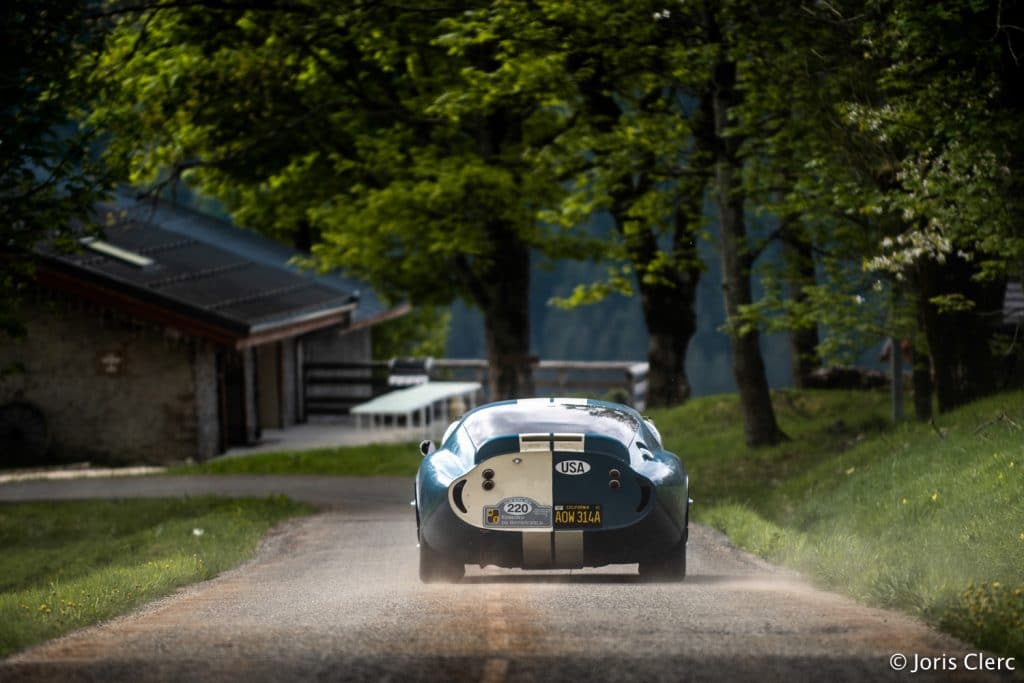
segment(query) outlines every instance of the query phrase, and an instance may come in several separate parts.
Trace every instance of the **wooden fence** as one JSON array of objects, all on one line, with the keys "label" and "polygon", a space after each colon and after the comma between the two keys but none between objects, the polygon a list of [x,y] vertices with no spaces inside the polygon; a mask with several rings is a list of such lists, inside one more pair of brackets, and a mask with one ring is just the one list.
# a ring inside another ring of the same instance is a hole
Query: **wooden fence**
[{"label": "wooden fence", "polygon": [[[646,403],[648,364],[644,362],[618,361],[574,361],[540,360],[534,365],[534,381],[537,396],[572,396],[608,399],[627,403],[642,411]],[[372,361],[356,363],[306,363],[303,368],[304,404],[306,415],[345,415],[354,406],[384,393],[402,382],[400,377],[392,375],[392,361]],[[485,359],[422,359],[422,367],[431,380],[478,381],[484,388],[481,401],[490,400],[486,393],[488,366]],[[404,362],[405,369],[411,364]]]}]

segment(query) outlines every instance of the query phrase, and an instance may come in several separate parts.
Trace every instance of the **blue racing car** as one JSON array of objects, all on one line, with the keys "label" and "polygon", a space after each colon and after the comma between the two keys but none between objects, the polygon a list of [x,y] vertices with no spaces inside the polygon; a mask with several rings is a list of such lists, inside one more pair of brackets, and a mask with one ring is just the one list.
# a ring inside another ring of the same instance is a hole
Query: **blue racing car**
[{"label": "blue racing car", "polygon": [[638,562],[640,576],[657,580],[680,580],[685,576],[689,505],[688,476],[678,457],[664,450],[655,424],[626,405],[595,400],[554,398],[501,401],[477,407],[448,428],[438,449],[429,440],[420,444],[424,457],[416,477],[414,501],[419,541],[420,579],[426,582],[459,581],[467,564],[535,569],[574,568]]}]

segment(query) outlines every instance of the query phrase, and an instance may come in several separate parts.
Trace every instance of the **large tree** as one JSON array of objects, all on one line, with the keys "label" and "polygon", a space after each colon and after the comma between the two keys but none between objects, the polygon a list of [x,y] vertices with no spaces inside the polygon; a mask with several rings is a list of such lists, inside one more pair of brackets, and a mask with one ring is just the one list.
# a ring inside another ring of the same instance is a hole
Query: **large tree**
[{"label": "large tree", "polygon": [[[826,70],[808,69],[785,89],[794,116],[773,136],[760,139],[759,145],[794,150],[801,164],[783,166],[783,196],[770,208],[778,214],[810,230],[810,245],[826,281],[808,288],[803,299],[784,301],[775,293],[747,312],[772,308],[774,314],[761,318],[794,328],[821,321],[829,332],[822,345],[825,352],[855,348],[855,338],[891,336],[908,341],[912,352],[916,412],[921,419],[930,418],[933,388],[943,411],[995,389],[993,334],[1001,319],[1001,297],[1006,276],[1022,272],[1020,185],[1022,155],[1021,66],[1015,55],[1024,39],[1018,30],[1022,4],[958,2],[928,5],[909,2],[863,3],[822,6],[807,14],[819,26],[811,36],[816,60]],[[765,152],[757,157],[775,164],[786,156]]]},{"label": "large tree", "polygon": [[529,97],[485,103],[454,116],[437,106],[465,68],[487,68],[494,56],[487,44],[456,59],[440,41],[442,20],[464,10],[463,4],[441,2],[422,8],[402,4],[286,1],[251,2],[199,2],[112,7],[108,14],[120,20],[102,66],[119,69],[117,79],[101,79],[102,94],[91,122],[115,135],[108,159],[128,169],[136,183],[160,186],[179,177],[224,202],[240,223],[283,236],[296,234],[311,245],[316,261],[324,268],[341,267],[367,280],[387,296],[409,298],[415,303],[442,304],[461,296],[480,308],[484,318],[493,399],[532,394],[528,306],[531,249],[547,245],[535,220],[537,208],[557,193],[557,184],[545,181],[521,155],[534,137],[546,135],[552,122]]},{"label": "large tree", "polygon": [[[495,62],[486,68],[468,70],[462,87],[447,97],[446,107],[455,112],[471,111],[481,102],[500,102],[529,93],[562,124],[552,138],[535,140],[529,156],[566,187],[562,202],[541,212],[543,221],[566,228],[576,258],[588,254],[611,262],[607,280],[580,284],[571,295],[553,302],[569,308],[594,303],[614,292],[639,297],[648,333],[649,384],[646,402],[652,406],[676,405],[691,393],[685,367],[686,349],[696,330],[695,296],[702,266],[695,247],[702,228],[704,195],[710,173],[711,118],[694,84],[680,79],[673,62],[684,41],[675,28],[660,20],[660,2],[602,3],[574,6],[559,1],[492,3],[488,8],[450,21],[448,43],[464,54],[487,44],[495,47]],[[612,216],[615,230],[603,244],[588,244],[578,229],[600,213]]]},{"label": "large tree", "polygon": [[749,154],[744,141],[756,133],[738,127],[745,115],[752,121],[761,113],[744,107],[744,94],[760,85],[749,74],[763,74],[764,51],[778,55],[783,47],[748,37],[771,11],[757,9],[754,3],[697,4],[667,7],[658,3],[634,3],[627,8],[599,4],[576,8],[560,3],[498,3],[460,23],[470,45],[498,41],[500,66],[477,76],[484,86],[471,91],[470,100],[500,98],[507,93],[538,88],[550,93],[549,101],[572,125],[542,152],[542,158],[554,159],[571,191],[552,220],[573,226],[595,209],[607,211],[615,219],[619,238],[606,253],[627,263],[609,281],[578,289],[569,303],[590,301],[616,288],[630,290],[634,274],[651,339],[652,403],[676,403],[688,394],[684,363],[686,346],[695,329],[694,295],[700,269],[695,246],[700,229],[705,190],[712,179],[718,204],[725,297],[734,368],[744,410],[748,444],[773,444],[783,436],[775,421],[756,328],[739,324],[743,308],[752,303],[751,269],[757,253],[746,233],[745,173]]},{"label": "large tree", "polygon": [[960,1],[937,6],[900,2],[868,14],[863,29],[874,59],[882,65],[875,82],[876,101],[851,108],[852,119],[877,144],[890,151],[890,165],[880,175],[874,209],[899,218],[899,228],[884,238],[867,265],[895,276],[916,304],[918,324],[932,364],[938,407],[944,412],[996,389],[997,373],[991,345],[995,328],[1001,323],[1003,291],[1007,274],[1019,277],[1024,271],[1021,189],[1024,185],[1024,100],[1020,86],[1024,72],[1018,56],[1024,44],[1020,23],[1024,18],[1024,2],[981,3]]}]

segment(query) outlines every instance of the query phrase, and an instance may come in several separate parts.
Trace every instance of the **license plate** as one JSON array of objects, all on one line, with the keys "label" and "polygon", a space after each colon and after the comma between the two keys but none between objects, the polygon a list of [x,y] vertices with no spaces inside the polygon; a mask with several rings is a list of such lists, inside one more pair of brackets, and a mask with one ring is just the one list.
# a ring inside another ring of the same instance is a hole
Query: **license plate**
[{"label": "license plate", "polygon": [[555,506],[554,513],[554,528],[559,529],[575,529],[598,528],[602,526],[602,512],[600,504],[564,504]]}]

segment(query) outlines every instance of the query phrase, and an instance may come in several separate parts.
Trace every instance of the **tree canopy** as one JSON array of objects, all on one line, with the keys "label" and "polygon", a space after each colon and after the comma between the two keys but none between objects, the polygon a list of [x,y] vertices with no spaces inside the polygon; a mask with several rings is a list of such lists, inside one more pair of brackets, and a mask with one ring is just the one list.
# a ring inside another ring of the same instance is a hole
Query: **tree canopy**
[{"label": "tree canopy", "polygon": [[0,5],[0,60],[4,65],[0,77],[0,250],[4,270],[0,276],[0,333],[19,334],[23,331],[15,306],[31,275],[31,265],[21,254],[38,240],[67,238],[72,219],[89,219],[94,203],[113,185],[109,172],[96,162],[92,137],[79,128],[75,120],[92,95],[85,83],[74,76],[74,64],[94,64],[102,38],[102,29],[87,22],[89,7],[87,0],[11,0]]},{"label": "tree canopy", "polygon": [[[464,298],[483,312],[494,397],[531,394],[528,287],[534,256],[608,259],[615,264],[604,281],[583,283],[562,304],[579,305],[617,291],[639,296],[650,336],[652,402],[667,404],[686,399],[685,352],[696,326],[694,293],[702,271],[696,242],[717,234],[734,372],[743,400],[750,444],[772,443],[784,437],[774,419],[757,335],[766,328],[791,330],[799,379],[821,358],[840,357],[883,335],[905,339],[912,349],[919,417],[928,416],[933,390],[941,410],[996,389],[1000,359],[995,349],[1005,281],[1024,275],[1024,88],[1024,7],[1019,0],[957,0],[936,4],[889,0],[802,4],[764,1],[595,3],[511,0],[415,3],[292,0],[209,0],[87,3],[52,0],[43,14],[18,1],[3,10],[16,70],[5,76],[0,180],[11,239],[29,245],[46,225],[65,225],[71,213],[85,213],[98,187],[83,133],[102,137],[106,170],[154,192],[180,181],[221,200],[238,221],[306,248],[320,268],[343,267],[392,298],[439,306]],[[615,228],[606,240],[576,228],[600,212],[612,216]],[[84,112],[85,127],[65,135],[61,126],[76,109]],[[783,268],[762,257],[771,242],[784,244]],[[765,282],[765,296],[754,297],[753,276]],[[767,234],[749,229],[754,220],[770,226]],[[710,214],[718,230],[704,231]]]}]

